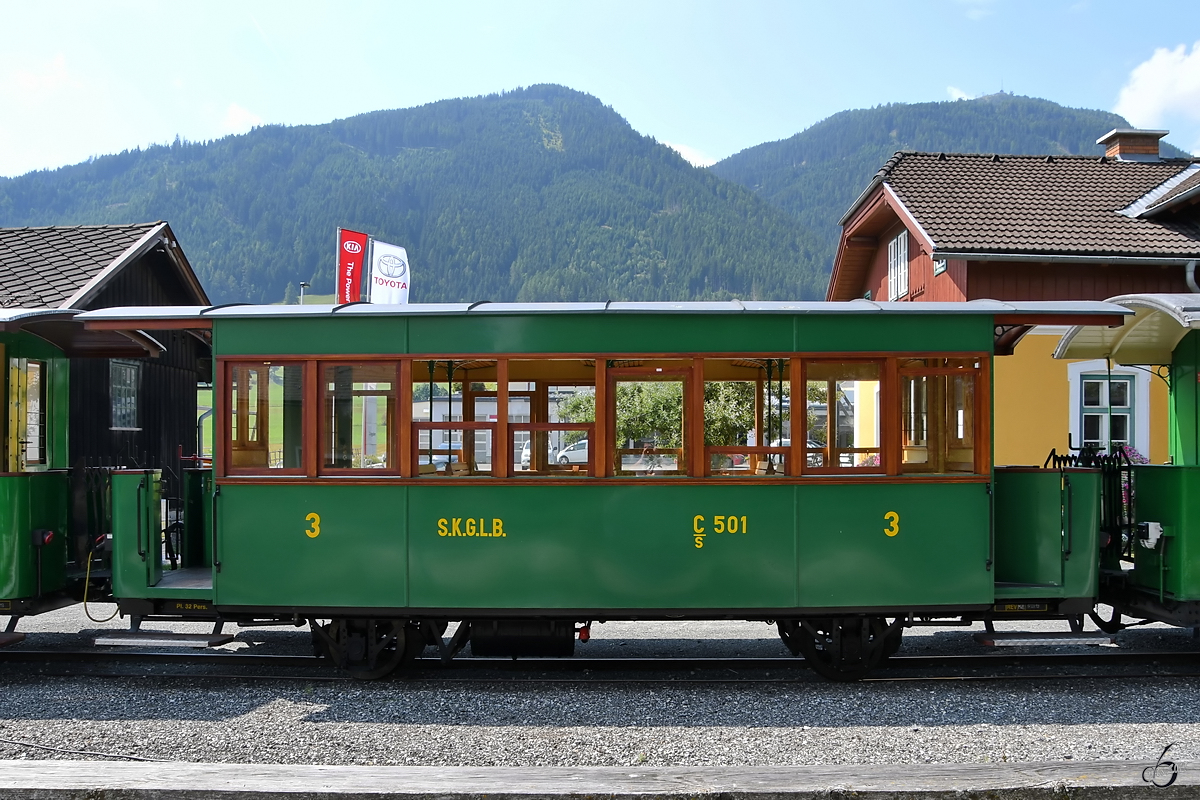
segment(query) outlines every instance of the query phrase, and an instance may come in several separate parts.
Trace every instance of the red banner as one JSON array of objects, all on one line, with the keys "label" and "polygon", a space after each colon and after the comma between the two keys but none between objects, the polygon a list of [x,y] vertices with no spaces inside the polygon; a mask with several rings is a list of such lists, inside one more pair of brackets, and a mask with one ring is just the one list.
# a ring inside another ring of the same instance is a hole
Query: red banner
[{"label": "red banner", "polygon": [[360,290],[364,263],[367,257],[368,234],[338,228],[338,267],[335,297],[337,303],[356,302],[360,301]]}]

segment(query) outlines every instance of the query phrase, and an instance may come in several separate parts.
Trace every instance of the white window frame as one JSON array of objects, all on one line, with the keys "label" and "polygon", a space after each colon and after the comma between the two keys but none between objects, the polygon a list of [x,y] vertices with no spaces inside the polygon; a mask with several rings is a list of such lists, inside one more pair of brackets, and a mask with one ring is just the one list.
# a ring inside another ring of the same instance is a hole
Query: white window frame
[{"label": "white window frame", "polygon": [[[1131,413],[1131,446],[1144,456],[1150,457],[1150,386],[1152,378],[1150,371],[1112,365],[1111,376],[1133,379],[1133,393]],[[1080,447],[1083,440],[1083,376],[1110,375],[1109,365],[1104,359],[1069,363],[1068,368],[1070,391],[1070,439],[1073,446]]]},{"label": "white window frame", "polygon": [[905,229],[888,242],[888,300],[893,301],[908,295],[909,285],[908,240],[908,233]]},{"label": "white window frame", "polygon": [[[110,382],[109,408],[110,414],[110,430],[129,431],[141,431],[140,398],[142,383],[142,366],[140,362],[117,359],[112,359],[109,364]],[[117,385],[117,373],[133,377],[132,385]],[[131,422],[135,423],[133,425],[121,424]]]}]

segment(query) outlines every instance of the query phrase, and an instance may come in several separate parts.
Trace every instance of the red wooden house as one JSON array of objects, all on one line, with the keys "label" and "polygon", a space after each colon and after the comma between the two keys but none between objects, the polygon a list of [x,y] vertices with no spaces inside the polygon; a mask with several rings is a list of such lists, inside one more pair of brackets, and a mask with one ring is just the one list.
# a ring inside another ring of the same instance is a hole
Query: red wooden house
[{"label": "red wooden house", "polygon": [[[1108,148],[1104,156],[1041,156],[898,152],[887,162],[841,220],[843,230],[827,295],[828,300],[956,301],[986,298],[1002,300],[1098,300],[1133,292],[1200,292],[1194,273],[1200,254],[1200,159],[1160,159],[1158,141],[1168,132],[1116,129],[1097,140]],[[1003,339],[1018,357],[996,360],[996,463],[1039,463],[1052,446],[1061,451],[1085,442],[1102,446],[1130,445],[1157,460],[1166,458],[1166,417],[1149,410],[1165,406],[1165,383],[1142,370],[1110,370],[1106,364],[1046,362],[1061,329],[1018,328],[1003,332]],[[1055,371],[1067,370],[1066,380],[1050,380]]]}]

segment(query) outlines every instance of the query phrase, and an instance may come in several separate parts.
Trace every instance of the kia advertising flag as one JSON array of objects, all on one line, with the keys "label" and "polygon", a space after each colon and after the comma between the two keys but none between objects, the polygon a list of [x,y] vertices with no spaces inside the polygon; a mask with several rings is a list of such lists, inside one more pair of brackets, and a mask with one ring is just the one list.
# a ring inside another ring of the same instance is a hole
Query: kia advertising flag
[{"label": "kia advertising flag", "polygon": [[356,302],[360,300],[360,290],[368,239],[367,234],[338,227],[338,266],[335,296],[337,303]]},{"label": "kia advertising flag", "polygon": [[371,269],[370,302],[380,304],[403,304],[408,303],[410,276],[408,257],[405,248],[372,239],[371,256]]}]

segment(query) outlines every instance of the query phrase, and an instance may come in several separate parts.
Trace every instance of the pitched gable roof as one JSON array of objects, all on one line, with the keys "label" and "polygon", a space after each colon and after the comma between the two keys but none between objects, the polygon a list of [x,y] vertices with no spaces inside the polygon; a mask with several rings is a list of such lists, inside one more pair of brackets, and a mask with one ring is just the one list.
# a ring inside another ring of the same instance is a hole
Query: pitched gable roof
[{"label": "pitched gable roof", "polygon": [[1192,165],[1193,160],[1173,159],[1146,163],[1078,156],[1036,156],[898,152],[877,175],[871,189],[882,183],[891,189],[924,230],[938,252],[958,254],[1014,254],[1097,257],[1200,258],[1200,222],[1124,216],[1119,212]]},{"label": "pitched gable roof", "polygon": [[123,225],[61,226],[30,228],[0,228],[0,307],[85,308],[87,302],[122,268],[161,244],[165,244],[173,262],[198,301],[207,303],[207,297],[179,248],[166,222],[157,222]]}]

